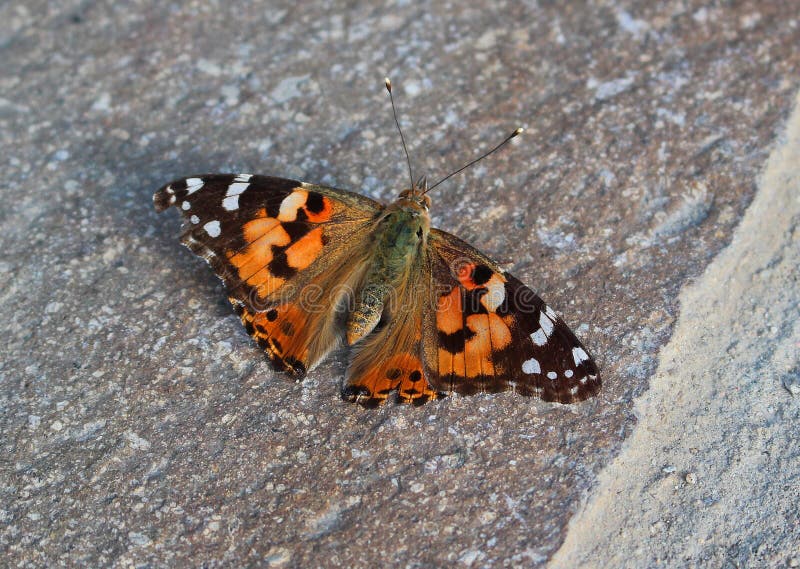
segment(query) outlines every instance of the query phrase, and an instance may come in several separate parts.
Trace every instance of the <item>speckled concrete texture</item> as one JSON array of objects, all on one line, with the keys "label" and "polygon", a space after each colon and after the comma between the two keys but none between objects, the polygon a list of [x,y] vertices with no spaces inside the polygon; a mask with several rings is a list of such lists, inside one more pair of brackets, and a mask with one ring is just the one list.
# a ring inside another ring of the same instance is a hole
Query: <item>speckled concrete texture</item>
[{"label": "speckled concrete texture", "polygon": [[[316,567],[536,566],[545,564],[564,541],[570,517],[635,426],[633,398],[644,393],[679,310],[678,293],[726,245],[754,194],[759,173],[790,112],[800,67],[800,21],[792,2],[743,2],[722,6],[696,2],[462,3],[92,2],[33,0],[0,4],[0,275],[0,351],[0,548],[9,566],[251,566]],[[580,335],[600,362],[606,383],[598,398],[572,407],[547,404],[508,394],[448,399],[418,408],[391,406],[369,412],[338,399],[346,356],[338,353],[299,385],[275,374],[244,332],[210,269],[179,245],[177,216],[155,214],[150,197],[158,186],[178,176],[215,171],[266,173],[350,188],[379,199],[391,200],[405,180],[403,158],[381,80],[391,76],[416,168],[435,179],[521,124],[528,130],[518,143],[436,191],[433,222],[485,250],[542,295]]]},{"label": "speckled concrete texture", "polygon": [[733,240],[697,280],[681,291],[681,311],[669,343],[660,350],[660,364],[647,392],[636,400],[635,409],[640,420],[621,452],[602,472],[586,506],[571,522],[567,538],[550,565],[550,569],[605,566],[612,567],[799,567],[800,559],[800,441],[796,435],[800,417],[800,390],[791,390],[800,381],[800,137],[800,96],[789,124],[769,158],[755,198],[735,232]]}]

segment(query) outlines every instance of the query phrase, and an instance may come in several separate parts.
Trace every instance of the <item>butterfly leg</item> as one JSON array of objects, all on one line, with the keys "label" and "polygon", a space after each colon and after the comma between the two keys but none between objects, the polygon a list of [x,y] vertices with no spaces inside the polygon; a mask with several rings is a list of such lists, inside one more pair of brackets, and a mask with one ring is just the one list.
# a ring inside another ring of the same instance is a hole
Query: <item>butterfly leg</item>
[{"label": "butterfly leg", "polygon": [[346,328],[346,340],[348,345],[352,345],[373,331],[379,322],[383,313],[385,300],[389,292],[388,286],[382,285],[369,285],[363,288],[359,296],[359,300],[354,310],[350,315],[347,321]]},{"label": "butterfly leg", "polygon": [[402,403],[420,405],[427,401],[445,396],[445,394],[430,387],[421,358],[421,312],[412,305],[407,311],[398,306],[392,306],[390,296],[387,304],[392,316],[386,320],[386,324],[357,343],[348,371],[348,378],[342,392],[344,398],[367,407],[373,407],[381,404],[388,399],[392,392],[397,392],[397,402]]}]

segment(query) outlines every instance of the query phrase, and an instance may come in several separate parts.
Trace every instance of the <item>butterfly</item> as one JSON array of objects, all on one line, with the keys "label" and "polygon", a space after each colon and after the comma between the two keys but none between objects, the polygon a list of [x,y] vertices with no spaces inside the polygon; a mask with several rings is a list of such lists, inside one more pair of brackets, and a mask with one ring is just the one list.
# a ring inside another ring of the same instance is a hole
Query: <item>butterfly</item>
[{"label": "butterfly", "polygon": [[[175,206],[185,219],[180,242],[208,262],[225,286],[229,300],[248,333],[267,354],[275,367],[300,380],[333,350],[345,344],[351,351],[342,397],[370,408],[384,403],[393,393],[397,402],[419,405],[455,392],[464,395],[510,391],[552,402],[569,403],[589,398],[600,390],[601,380],[596,362],[561,318],[530,289],[482,253],[452,234],[430,227],[430,191],[451,176],[495,151],[522,131],[518,129],[501,144],[428,188],[425,178],[415,182],[401,129],[401,137],[409,168],[410,185],[388,206],[354,192],[295,180],[252,174],[207,174],[175,180],[159,189],[153,197],[157,212]],[[398,129],[400,130],[389,80],[385,79]]]}]

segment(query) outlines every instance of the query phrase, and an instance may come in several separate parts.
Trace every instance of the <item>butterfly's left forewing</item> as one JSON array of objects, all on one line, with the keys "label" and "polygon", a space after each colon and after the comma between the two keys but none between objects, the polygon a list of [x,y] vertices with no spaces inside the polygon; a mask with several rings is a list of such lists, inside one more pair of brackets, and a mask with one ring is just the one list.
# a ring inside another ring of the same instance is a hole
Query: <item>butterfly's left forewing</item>
[{"label": "butterfly's left forewing", "polygon": [[180,179],[163,186],[153,197],[158,212],[174,205],[182,213],[185,223],[181,239],[182,243],[209,262],[228,289],[229,295],[242,303],[253,302],[266,305],[280,293],[284,294],[283,285],[290,284],[295,288],[310,281],[328,265],[345,256],[354,236],[360,236],[382,206],[369,198],[347,191],[304,183],[295,180],[248,174],[211,174]]},{"label": "butterfly's left forewing", "polygon": [[185,220],[181,241],[194,252],[206,259],[226,286],[229,298],[250,335],[266,350],[276,367],[301,377],[340,341],[336,309],[344,294],[356,287],[368,264],[370,229],[382,206],[370,199],[347,191],[286,179],[246,174],[211,174],[180,179],[164,186],[153,196],[156,209],[161,211],[173,205],[180,210]]},{"label": "butterfly's left forewing", "polygon": [[464,394],[513,390],[523,395],[537,396],[546,401],[569,403],[585,399],[598,391],[601,383],[597,365],[563,320],[532,291],[513,276],[503,272],[488,258],[453,235],[433,229],[429,241],[429,299],[425,306],[422,343],[426,378],[434,391],[453,392]]}]

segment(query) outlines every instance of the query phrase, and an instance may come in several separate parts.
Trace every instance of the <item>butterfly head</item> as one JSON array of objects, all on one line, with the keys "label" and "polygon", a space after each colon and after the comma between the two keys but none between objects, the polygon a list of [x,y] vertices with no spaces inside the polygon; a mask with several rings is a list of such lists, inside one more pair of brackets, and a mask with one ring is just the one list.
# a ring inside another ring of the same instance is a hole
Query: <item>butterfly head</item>
[{"label": "butterfly head", "polygon": [[409,188],[402,191],[399,195],[398,202],[403,205],[410,211],[414,211],[425,212],[426,216],[431,204],[431,198],[425,194],[428,190],[427,183],[427,178],[424,176]]},{"label": "butterfly head", "polygon": [[395,245],[399,245],[403,248],[401,242],[406,244],[409,252],[417,246],[420,242],[425,243],[430,227],[429,209],[431,204],[430,198],[424,193],[427,186],[424,178],[411,187],[400,192],[398,199],[386,209],[385,220],[397,228],[397,235],[403,234],[404,238],[395,240]]}]

